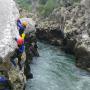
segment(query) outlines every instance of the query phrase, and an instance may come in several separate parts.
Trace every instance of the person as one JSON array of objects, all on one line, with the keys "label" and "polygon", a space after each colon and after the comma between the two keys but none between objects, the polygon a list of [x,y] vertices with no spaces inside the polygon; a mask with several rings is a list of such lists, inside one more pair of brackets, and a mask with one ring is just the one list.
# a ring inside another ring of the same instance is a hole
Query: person
[{"label": "person", "polygon": [[23,53],[25,48],[24,45],[24,41],[20,35],[19,37],[15,38],[16,43],[17,41],[18,48],[16,49],[14,54],[11,58],[11,61],[15,67],[16,66],[16,62],[15,64],[14,60],[17,56],[18,60],[18,64],[21,71],[22,69],[21,61],[22,53]]},{"label": "person", "polygon": [[17,19],[17,27],[19,31],[20,36],[23,34],[26,28],[28,23],[25,21],[21,22],[20,19]]},{"label": "person", "polygon": [[17,43],[18,47],[17,51],[18,63],[20,70],[22,69],[21,60],[22,54],[24,51],[24,41],[21,36],[18,36],[20,37],[15,39]]},{"label": "person", "polygon": [[26,59],[29,63],[32,59],[32,55],[30,54],[30,50],[29,49],[31,45],[31,37],[29,33],[26,33],[24,42],[25,44],[25,49],[26,55]]},{"label": "person", "polygon": [[25,39],[25,44],[26,48],[25,46],[26,50],[25,48],[26,52],[28,52],[30,54],[29,57],[31,54],[32,57],[37,56],[39,56],[39,54],[37,50],[38,46],[37,47],[37,42],[36,37],[32,35],[29,33],[27,33]]},{"label": "person", "polygon": [[22,61],[21,56],[22,58],[22,54],[24,50],[24,44],[22,45],[18,45],[18,49],[17,53],[18,57],[18,63],[20,70],[22,70],[21,59]]}]

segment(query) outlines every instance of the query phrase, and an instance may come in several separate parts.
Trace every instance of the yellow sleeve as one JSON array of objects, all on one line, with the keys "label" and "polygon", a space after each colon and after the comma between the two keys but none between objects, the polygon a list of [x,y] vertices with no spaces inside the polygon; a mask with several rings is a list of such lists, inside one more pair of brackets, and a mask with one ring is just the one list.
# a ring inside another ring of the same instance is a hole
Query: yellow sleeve
[{"label": "yellow sleeve", "polygon": [[25,39],[25,34],[23,32],[22,37],[22,39]]}]

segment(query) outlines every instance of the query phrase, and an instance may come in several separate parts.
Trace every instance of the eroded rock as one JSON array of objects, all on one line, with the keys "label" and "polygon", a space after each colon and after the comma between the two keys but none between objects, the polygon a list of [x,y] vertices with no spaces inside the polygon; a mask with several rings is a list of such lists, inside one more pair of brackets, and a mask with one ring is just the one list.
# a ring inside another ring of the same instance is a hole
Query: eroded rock
[{"label": "eroded rock", "polygon": [[[55,9],[54,10],[48,18],[40,21],[38,23],[37,29],[37,33],[36,33],[38,38],[42,40],[46,40],[50,43],[54,45],[58,45],[57,44],[57,40],[59,40],[59,44],[58,44],[59,46],[63,46],[63,48],[65,51],[65,52],[73,54],[76,56],[76,65],[81,68],[86,69],[90,68],[90,38],[90,9],[89,0],[82,0],[82,2],[80,3],[76,3],[71,5],[65,6],[60,7]],[[53,30],[53,34],[52,32]],[[59,33],[60,32],[62,33]]]}]

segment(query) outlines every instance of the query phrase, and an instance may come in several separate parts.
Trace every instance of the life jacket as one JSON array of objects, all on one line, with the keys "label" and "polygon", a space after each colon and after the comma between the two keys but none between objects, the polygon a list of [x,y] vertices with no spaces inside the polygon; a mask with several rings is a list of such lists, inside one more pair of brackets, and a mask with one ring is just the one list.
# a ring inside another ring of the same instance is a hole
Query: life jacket
[{"label": "life jacket", "polygon": [[24,41],[22,37],[20,36],[19,36],[16,41],[17,41],[18,46],[19,45],[23,45],[24,43]]}]

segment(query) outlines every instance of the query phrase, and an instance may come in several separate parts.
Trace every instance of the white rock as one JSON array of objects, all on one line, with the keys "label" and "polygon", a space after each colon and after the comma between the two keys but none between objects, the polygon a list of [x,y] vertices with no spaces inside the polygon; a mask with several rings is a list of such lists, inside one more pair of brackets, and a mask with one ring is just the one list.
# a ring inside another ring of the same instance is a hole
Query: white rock
[{"label": "white rock", "polygon": [[16,25],[15,20],[19,17],[19,13],[17,8],[16,7],[15,2],[12,0],[0,0],[0,8],[1,6],[0,11],[0,57],[5,58],[8,54],[10,52],[14,51],[14,50],[16,47],[16,43],[13,38],[17,36],[18,35],[19,35]]}]

